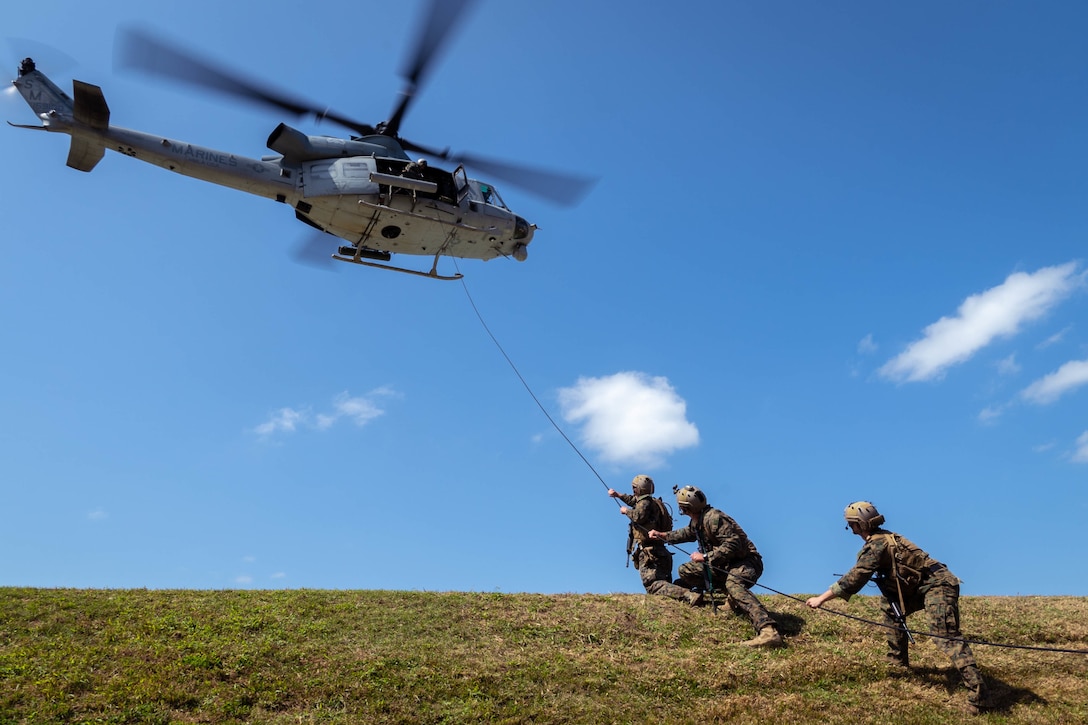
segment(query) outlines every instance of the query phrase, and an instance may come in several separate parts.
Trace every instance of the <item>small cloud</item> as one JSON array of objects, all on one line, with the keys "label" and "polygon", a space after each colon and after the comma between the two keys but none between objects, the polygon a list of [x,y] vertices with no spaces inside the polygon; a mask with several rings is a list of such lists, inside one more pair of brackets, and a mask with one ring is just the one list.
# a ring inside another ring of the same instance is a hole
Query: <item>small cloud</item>
[{"label": "small cloud", "polygon": [[1076,449],[1071,458],[1072,461],[1080,463],[1088,463],[1088,431],[1084,431],[1076,440]]},{"label": "small cloud", "polygon": [[1044,453],[1054,449],[1056,444],[1053,442],[1049,442],[1047,443],[1039,444],[1032,447],[1032,451],[1036,453]]},{"label": "small cloud", "polygon": [[274,572],[270,578],[276,580],[283,579],[287,576],[285,572]]},{"label": "small cloud", "polygon": [[315,413],[309,407],[298,409],[286,407],[275,411],[268,420],[254,428],[253,432],[262,437],[268,437],[278,433],[292,433],[301,427],[321,431],[328,430],[342,420],[348,420],[360,428],[386,412],[379,404],[380,399],[398,395],[390,387],[380,387],[362,396],[352,396],[346,391],[334,396],[330,411]]},{"label": "small cloud", "polygon": [[996,339],[1014,336],[1024,323],[1040,318],[1084,282],[1084,274],[1076,274],[1077,262],[1071,262],[1063,265],[1044,268],[1034,273],[1014,273],[998,286],[966,298],[953,317],[944,317],[926,327],[922,338],[910,344],[907,349],[880,368],[879,375],[896,382],[916,382],[938,378],[950,367],[965,361]]},{"label": "small cloud", "polygon": [[1062,341],[1063,337],[1072,329],[1071,325],[1052,335],[1037,345],[1037,349],[1043,349],[1049,347]]},{"label": "small cloud", "polygon": [[1088,383],[1088,359],[1084,360],[1067,362],[1056,371],[1047,375],[1031,384],[1021,392],[1021,397],[1030,402],[1041,405],[1052,403],[1065,394]]},{"label": "small cloud", "polygon": [[241,561],[244,563],[253,563],[256,561],[256,557],[251,555],[247,555],[242,557]]},{"label": "small cloud", "polygon": [[978,415],[979,421],[985,424],[993,423],[1004,413],[1004,406],[988,406],[981,411]]},{"label": "small cloud", "polygon": [[874,354],[878,349],[878,345],[874,342],[872,333],[870,333],[860,340],[857,346],[857,353],[864,355]]},{"label": "small cloud", "polygon": [[299,424],[305,421],[309,414],[305,411],[301,411],[290,408],[281,408],[273,413],[269,420],[257,426],[254,430],[258,435],[263,436],[271,435],[278,432],[293,432]]},{"label": "small cloud", "polygon": [[97,508],[87,513],[87,518],[92,521],[99,521],[104,520],[108,518],[108,514],[103,508]]},{"label": "small cloud", "polygon": [[694,446],[700,441],[696,425],[686,420],[686,402],[678,396],[665,377],[654,377],[638,372],[621,372],[610,376],[598,378],[579,378],[574,387],[559,389],[559,399],[565,421],[582,424],[582,439],[586,445],[599,452],[606,461],[619,464],[635,464],[649,468],[662,465],[664,456],[678,449]]},{"label": "small cloud", "polygon": [[1022,368],[1016,360],[1015,352],[997,362],[997,369],[999,374],[1008,376],[1018,373]]},{"label": "small cloud", "polygon": [[357,426],[362,426],[385,412],[373,402],[373,398],[379,395],[390,395],[383,390],[373,391],[366,397],[350,397],[347,392],[340,393],[334,400],[334,414],[336,418],[347,418]]},{"label": "small cloud", "polygon": [[243,585],[243,586],[251,584],[253,581],[253,577],[249,575],[240,575],[235,577],[234,582],[239,585]]}]

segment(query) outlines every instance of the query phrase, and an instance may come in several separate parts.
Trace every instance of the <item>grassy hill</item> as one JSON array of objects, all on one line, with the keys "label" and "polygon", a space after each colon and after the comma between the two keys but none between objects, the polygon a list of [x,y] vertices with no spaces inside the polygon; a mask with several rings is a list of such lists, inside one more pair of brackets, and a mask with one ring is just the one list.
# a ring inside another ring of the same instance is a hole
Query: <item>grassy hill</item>
[{"label": "grassy hill", "polygon": [[[366,591],[169,591],[0,588],[0,723],[527,723],[685,723],[736,722],[947,723],[951,722],[1088,723],[1088,656],[975,646],[976,655],[993,691],[996,709],[976,719],[964,713],[965,693],[947,659],[923,636],[912,653],[913,673],[900,676],[884,665],[881,629],[824,612],[814,612],[785,596],[764,597],[790,642],[788,650],[764,651],[735,646],[752,635],[750,625],[724,608],[693,610],[672,600],[638,595],[556,595]],[[1007,644],[1088,650],[1088,597],[965,597],[961,605],[966,637]],[[828,606],[861,617],[880,619],[873,598],[861,597]]]}]

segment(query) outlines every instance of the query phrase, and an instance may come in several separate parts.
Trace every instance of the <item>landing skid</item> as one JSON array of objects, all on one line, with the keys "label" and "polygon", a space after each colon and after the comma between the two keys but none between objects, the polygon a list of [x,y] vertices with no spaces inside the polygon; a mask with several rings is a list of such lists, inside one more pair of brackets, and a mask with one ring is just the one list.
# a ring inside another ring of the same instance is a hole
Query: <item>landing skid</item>
[{"label": "landing skid", "polygon": [[463,275],[460,273],[450,276],[441,275],[437,273],[435,265],[429,272],[420,271],[367,261],[353,257],[342,256],[334,253],[331,258],[341,261],[390,271],[403,273],[438,280],[453,281],[462,279]]}]

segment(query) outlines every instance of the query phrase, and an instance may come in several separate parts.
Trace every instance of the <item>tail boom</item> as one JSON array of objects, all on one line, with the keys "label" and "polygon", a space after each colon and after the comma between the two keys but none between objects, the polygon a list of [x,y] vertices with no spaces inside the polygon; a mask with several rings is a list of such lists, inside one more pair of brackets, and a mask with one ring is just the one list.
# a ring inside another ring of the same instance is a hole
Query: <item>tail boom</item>
[{"label": "tail boom", "polygon": [[18,79],[13,82],[23,98],[40,119],[41,126],[9,124],[18,127],[67,134],[72,137],[67,166],[86,172],[91,171],[103,157],[106,149],[188,176],[279,201],[297,198],[297,176],[282,168],[278,162],[253,159],[110,125],[110,111],[100,87],[77,80],[73,82],[74,100],[37,69],[33,61],[28,58],[21,63]]}]

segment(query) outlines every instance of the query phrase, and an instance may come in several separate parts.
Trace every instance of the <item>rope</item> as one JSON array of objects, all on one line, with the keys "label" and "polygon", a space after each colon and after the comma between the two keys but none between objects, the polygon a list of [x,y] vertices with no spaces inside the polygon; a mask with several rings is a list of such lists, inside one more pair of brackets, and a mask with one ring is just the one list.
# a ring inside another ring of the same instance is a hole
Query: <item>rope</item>
[{"label": "rope", "polygon": [[[467,298],[476,316],[485,331],[502,355],[534,402],[552,426],[582,460],[607,490],[611,488],[592,465],[551,416],[547,410],[537,397],[514,363],[490,329],[483,318],[468,289],[463,275],[460,279]],[[460,273],[456,258],[452,258],[456,269]],[[622,505],[618,500],[617,505]]]},{"label": "rope", "polygon": [[[598,472],[547,411],[486,323],[468,289],[463,275],[460,279],[467,298],[477,318],[485,331],[500,352],[537,406],[552,426],[574,451],[606,489],[611,489]],[[891,625],[835,610],[819,607],[821,611],[863,623],[889,629],[971,644],[1013,649],[1088,655],[1088,650],[1054,648],[997,643],[911,630],[904,625]],[[773,593],[801,603],[807,607],[806,600],[777,590],[760,582],[748,580],[719,567],[709,565],[715,574],[722,574],[740,581],[749,587],[758,586]],[[676,544],[663,542],[669,547],[690,557],[690,553]],[[460,273],[456,258],[451,257],[458,273]],[[635,526],[645,532],[645,528],[638,524],[631,522]],[[624,505],[618,499],[614,499],[619,506]]]},{"label": "rope", "polygon": [[[904,616],[904,625],[886,623],[869,619],[833,609],[827,609],[822,606],[817,610],[867,624],[883,628],[940,639],[963,642],[969,644],[1002,648],[1071,654],[1079,654],[1088,655],[1088,649],[1073,649],[1009,644],[942,635],[925,631],[914,630],[906,627]],[[749,586],[758,586],[773,593],[803,604],[807,607],[806,600],[780,591],[757,581],[752,581],[721,568],[711,565],[711,569],[717,574],[723,574],[739,581]],[[667,545],[683,553],[688,554],[685,550],[678,546],[671,544]]]}]

